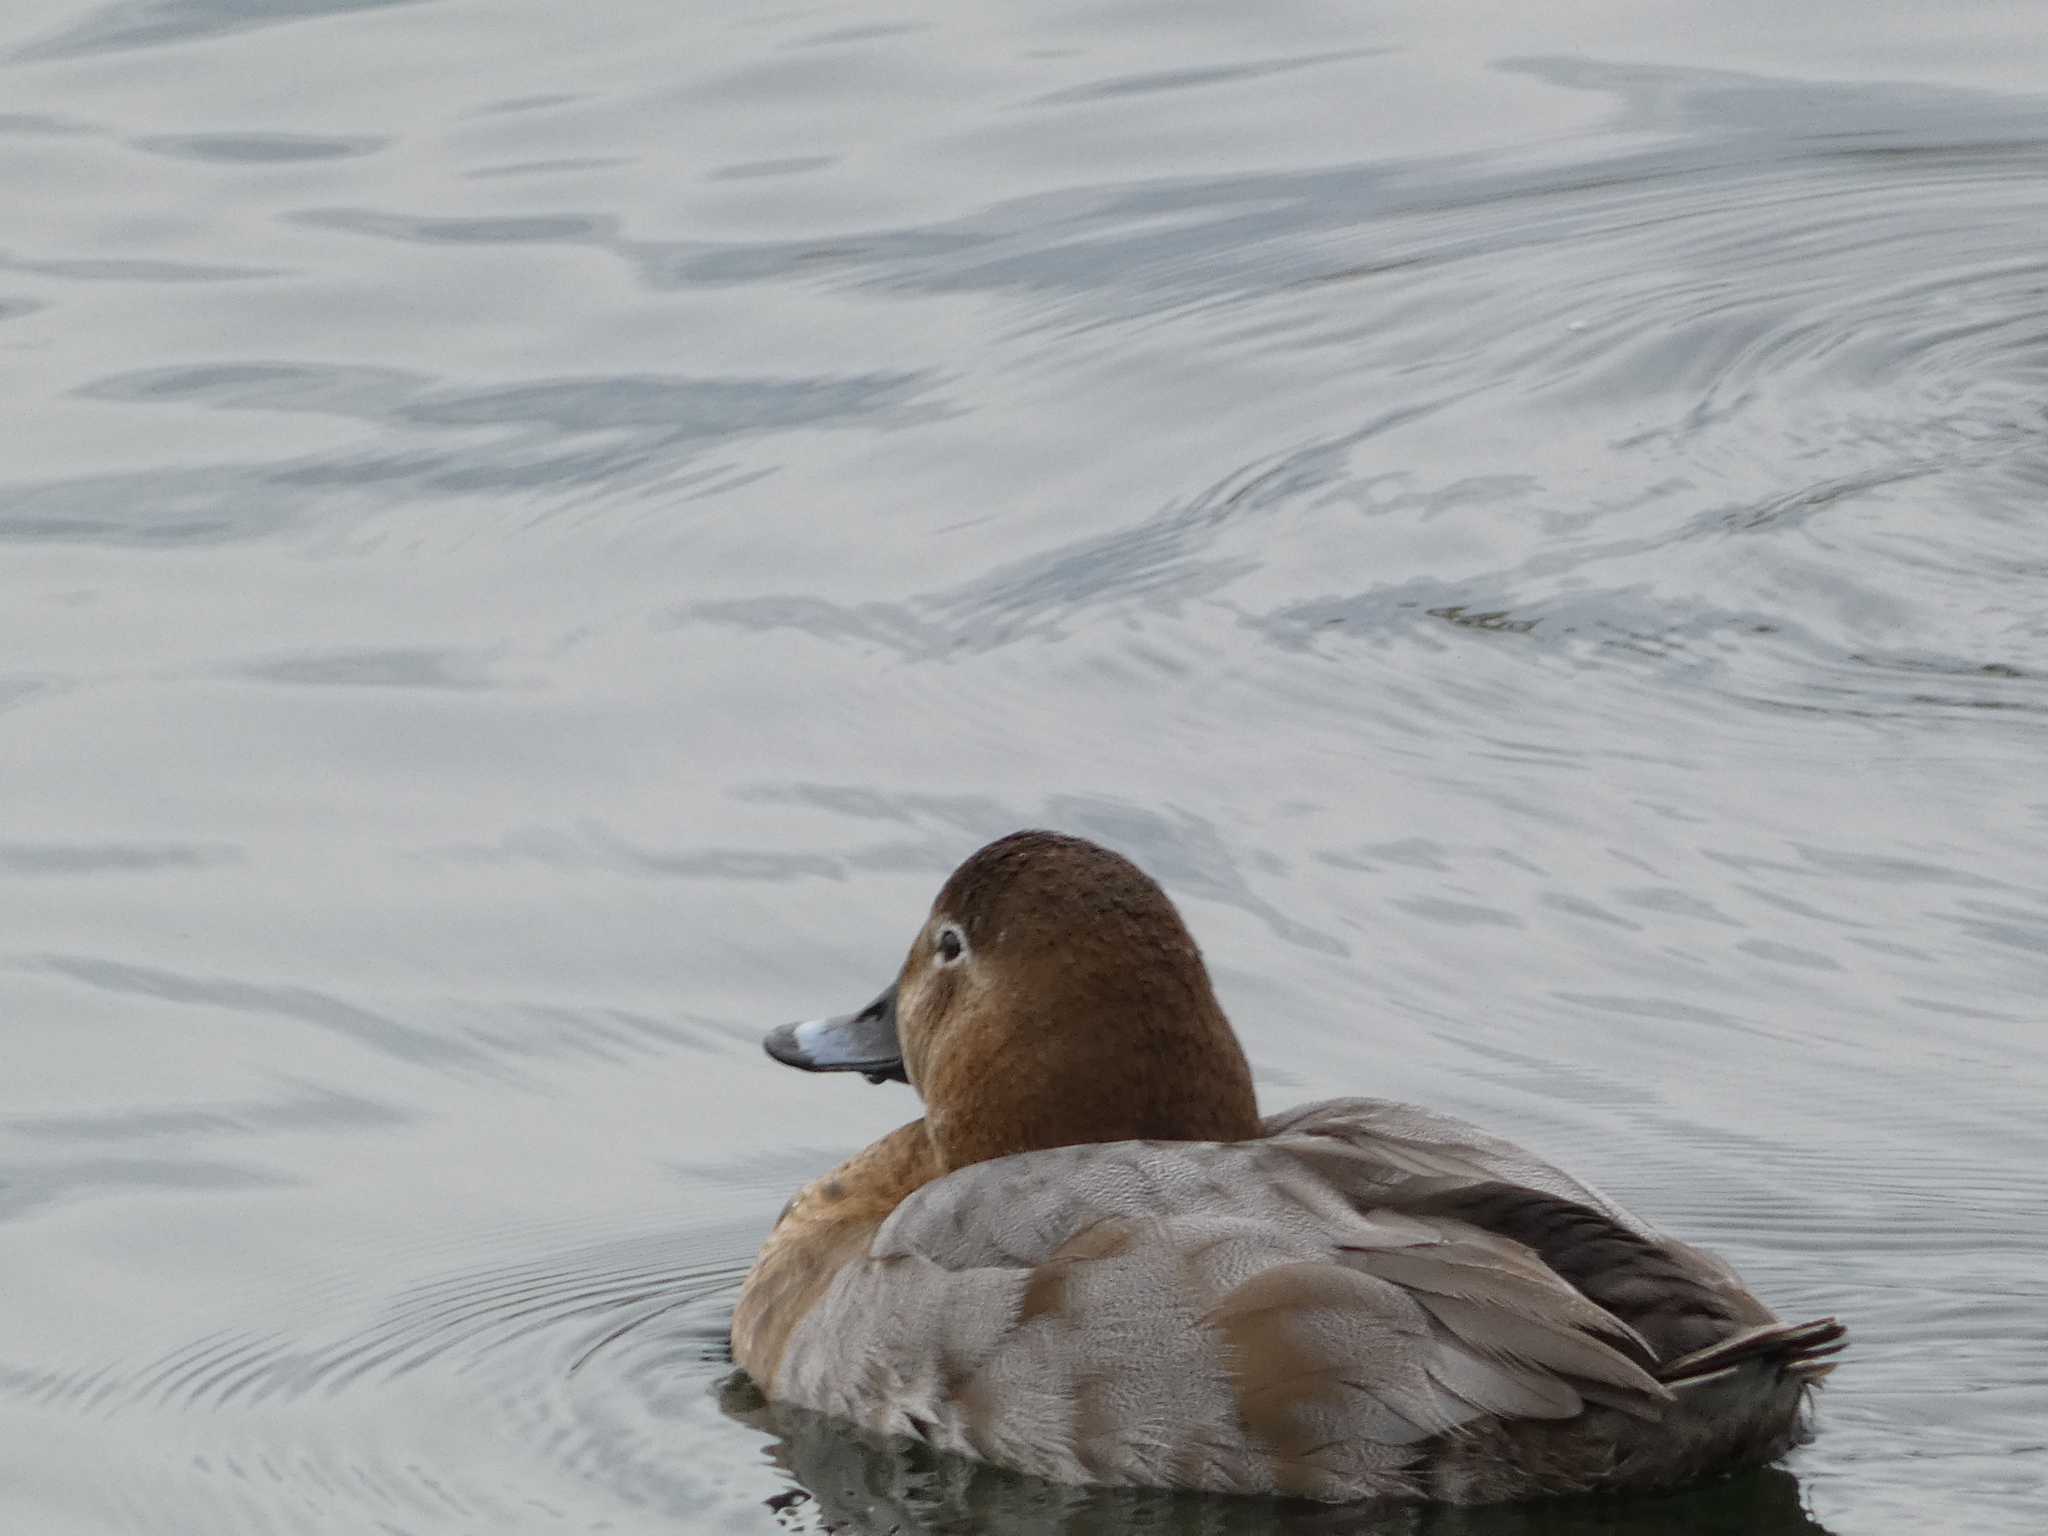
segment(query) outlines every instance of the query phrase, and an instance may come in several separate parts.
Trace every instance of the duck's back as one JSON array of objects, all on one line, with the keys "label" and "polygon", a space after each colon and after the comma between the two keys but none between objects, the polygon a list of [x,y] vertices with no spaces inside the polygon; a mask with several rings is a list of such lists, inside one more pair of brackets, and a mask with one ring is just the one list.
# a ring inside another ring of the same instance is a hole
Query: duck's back
[{"label": "duck's back", "polygon": [[1731,1462],[1769,1459],[1795,1439],[1805,1391],[1838,1333],[1825,1324],[1787,1330],[1714,1258],[1664,1238],[1545,1162],[1465,1124],[1405,1105],[1343,1099],[1274,1116],[1261,1140],[1237,1144],[1124,1142],[1027,1153],[958,1170],[905,1199],[790,1332],[770,1384],[777,1398],[1064,1482],[1149,1485],[1346,1499],[1392,1494],[1468,1501],[1603,1485],[1664,1486]]}]

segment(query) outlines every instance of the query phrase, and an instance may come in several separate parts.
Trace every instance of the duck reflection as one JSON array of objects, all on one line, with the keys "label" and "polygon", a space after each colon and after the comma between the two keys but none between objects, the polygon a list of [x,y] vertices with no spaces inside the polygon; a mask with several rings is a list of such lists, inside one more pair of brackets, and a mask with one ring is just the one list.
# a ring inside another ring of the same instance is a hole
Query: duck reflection
[{"label": "duck reflection", "polygon": [[1655,1495],[1600,1494],[1477,1507],[1386,1501],[1347,1506],[1138,1489],[1069,1487],[1026,1477],[988,1464],[944,1454],[916,1442],[871,1439],[830,1418],[768,1402],[744,1373],[736,1373],[721,1386],[721,1405],[728,1415],[774,1438],[768,1456],[796,1485],[767,1502],[787,1529],[863,1536],[1144,1536],[1542,1536],[1828,1536],[1805,1507],[1796,1475],[1777,1465],[1681,1492]]}]

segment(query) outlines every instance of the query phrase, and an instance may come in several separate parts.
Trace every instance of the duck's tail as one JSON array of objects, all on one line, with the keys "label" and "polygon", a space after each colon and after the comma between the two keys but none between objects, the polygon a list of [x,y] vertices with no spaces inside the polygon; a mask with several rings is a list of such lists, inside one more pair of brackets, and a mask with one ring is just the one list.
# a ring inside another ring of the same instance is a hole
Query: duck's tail
[{"label": "duck's tail", "polygon": [[1775,1367],[1779,1376],[1807,1383],[1819,1382],[1835,1368],[1837,1355],[1847,1346],[1847,1329],[1832,1317],[1794,1325],[1774,1323],[1743,1330],[1708,1347],[1660,1364],[1655,1373],[1657,1379],[1677,1393],[1726,1378],[1746,1365],[1760,1363]]}]

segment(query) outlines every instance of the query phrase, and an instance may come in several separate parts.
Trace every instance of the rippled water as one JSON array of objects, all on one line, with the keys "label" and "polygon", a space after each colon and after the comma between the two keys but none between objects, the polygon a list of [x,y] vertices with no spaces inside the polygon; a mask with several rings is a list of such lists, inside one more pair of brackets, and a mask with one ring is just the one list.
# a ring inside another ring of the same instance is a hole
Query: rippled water
[{"label": "rippled water", "polygon": [[565,6],[522,0],[19,0],[0,25],[0,1509],[0,1524],[41,1533],[168,1532],[1302,1529],[1302,1510],[1060,1490],[867,1452],[729,1382],[723,1331],[744,1265],[792,1186],[911,1112],[904,1093],[781,1072],[757,1051],[763,1026],[872,995],[945,870],[986,836],[1037,822],[1105,838],[1162,876],[1204,942],[1272,1105],[1349,1090],[1429,1102],[1512,1133],[1737,1263],[1786,1315],[1839,1312],[1856,1330],[1815,1445],[1775,1472],[1668,1500],[1358,1516],[1369,1531],[2038,1531],[2048,1475],[2048,34],[2029,5],[1225,5]]}]

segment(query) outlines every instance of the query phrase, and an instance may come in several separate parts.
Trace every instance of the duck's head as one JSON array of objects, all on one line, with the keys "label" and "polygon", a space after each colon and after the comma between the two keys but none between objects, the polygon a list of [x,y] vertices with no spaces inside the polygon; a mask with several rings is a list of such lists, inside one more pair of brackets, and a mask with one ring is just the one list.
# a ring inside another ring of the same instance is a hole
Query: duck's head
[{"label": "duck's head", "polygon": [[941,1162],[949,1169],[1028,1149],[1129,1139],[1242,1140],[1259,1134],[1248,1063],[1215,996],[1199,950],[1173,904],[1154,881],[1126,859],[1085,839],[1026,830],[990,843],[961,864],[941,889],[892,986],[859,1013],[777,1028],[764,1043],[775,1059],[810,1071],[852,1071],[910,1083],[925,1101],[927,1126]]}]

